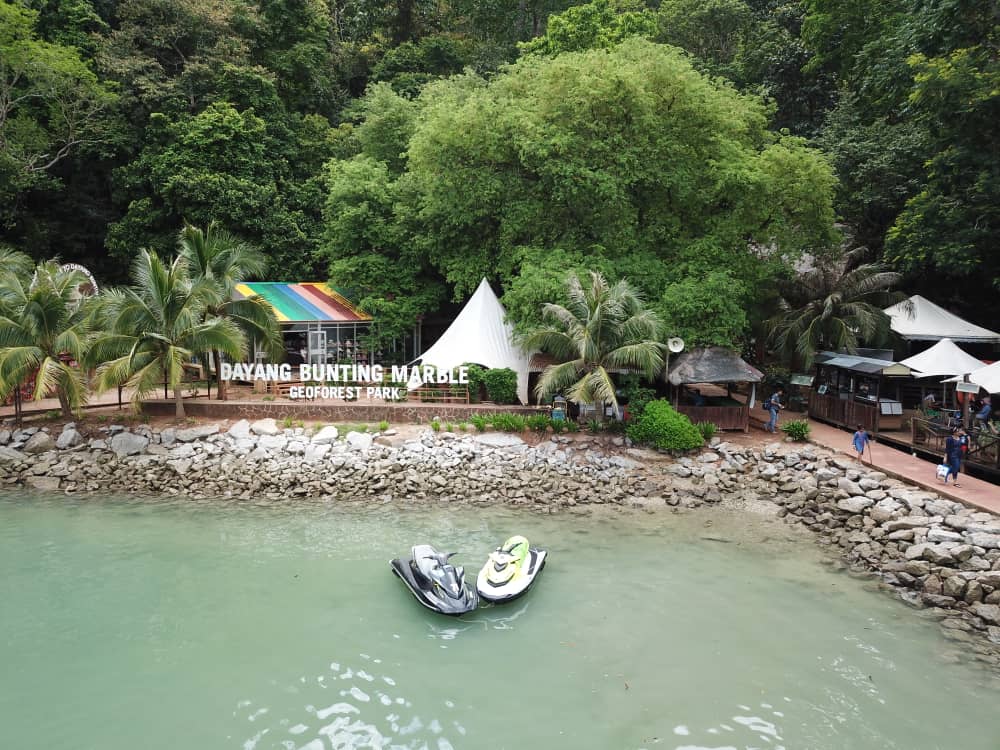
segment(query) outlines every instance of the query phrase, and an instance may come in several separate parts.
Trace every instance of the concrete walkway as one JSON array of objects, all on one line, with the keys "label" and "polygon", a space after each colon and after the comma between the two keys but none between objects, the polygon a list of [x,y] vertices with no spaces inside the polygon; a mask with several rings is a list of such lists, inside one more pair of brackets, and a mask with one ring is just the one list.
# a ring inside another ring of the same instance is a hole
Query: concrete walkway
[{"label": "concrete walkway", "polygon": [[[1000,515],[1000,486],[961,473],[959,480],[960,487],[946,486],[936,476],[936,463],[918,458],[894,448],[873,443],[870,452],[865,454],[865,467],[870,459],[874,468],[888,475],[935,492],[952,500]],[[852,445],[852,433],[810,419],[810,440],[819,445],[852,457],[857,457]]]}]

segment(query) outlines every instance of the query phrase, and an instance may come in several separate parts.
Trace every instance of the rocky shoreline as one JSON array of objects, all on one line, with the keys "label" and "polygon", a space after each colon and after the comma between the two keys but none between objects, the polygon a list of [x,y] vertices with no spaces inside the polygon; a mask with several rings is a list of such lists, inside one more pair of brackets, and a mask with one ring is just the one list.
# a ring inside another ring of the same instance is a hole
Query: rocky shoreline
[{"label": "rocky shoreline", "polygon": [[548,436],[531,446],[520,437],[501,433],[463,434],[424,432],[407,438],[390,429],[380,434],[341,431],[330,425],[311,432],[302,427],[283,428],[273,418],[254,421],[240,420],[224,431],[217,425],[165,428],[106,426],[88,439],[71,422],[57,436],[44,428],[0,429],[0,485],[69,494],[120,492],[277,502],[315,497],[335,502],[370,497],[382,502],[436,502],[530,506],[553,514],[569,507],[603,504],[649,508],[690,508],[723,502],[766,507],[788,522],[810,529],[844,567],[877,578],[881,586],[940,621],[946,636],[960,645],[963,655],[1000,668],[1000,517],[972,509],[810,445],[775,443],[753,449],[714,439],[710,450],[677,459],[584,435]]}]

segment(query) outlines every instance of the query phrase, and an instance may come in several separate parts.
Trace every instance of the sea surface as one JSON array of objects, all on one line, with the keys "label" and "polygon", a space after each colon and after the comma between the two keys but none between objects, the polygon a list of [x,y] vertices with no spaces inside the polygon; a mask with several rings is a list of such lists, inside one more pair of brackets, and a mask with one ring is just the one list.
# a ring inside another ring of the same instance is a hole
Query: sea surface
[{"label": "sea surface", "polygon": [[[812,538],[773,519],[719,509],[685,514],[599,511],[589,515],[547,515],[499,509],[308,504],[270,505],[0,494],[0,748],[139,750],[416,748],[494,750],[750,750],[996,750],[1000,745],[1000,713],[993,675],[955,660],[958,647],[943,638],[937,625],[872,586],[824,566]],[[525,598],[458,618],[443,617],[422,608],[390,571],[388,561],[424,541],[452,552],[473,578],[491,549],[516,532],[549,551],[548,565]]]}]

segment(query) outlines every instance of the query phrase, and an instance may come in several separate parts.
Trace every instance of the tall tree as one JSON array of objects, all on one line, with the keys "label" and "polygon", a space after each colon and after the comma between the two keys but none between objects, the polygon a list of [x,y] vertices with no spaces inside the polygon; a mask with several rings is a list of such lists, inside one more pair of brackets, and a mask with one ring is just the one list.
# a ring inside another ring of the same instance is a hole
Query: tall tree
[{"label": "tall tree", "polygon": [[[282,350],[282,340],[279,325],[273,308],[262,297],[255,295],[248,298],[236,298],[235,294],[237,285],[254,277],[260,277],[267,269],[267,259],[261,251],[236,237],[212,222],[204,230],[186,223],[180,232],[178,242],[178,255],[186,260],[192,279],[195,283],[205,281],[214,286],[214,294],[206,305],[205,314],[207,318],[225,318],[235,322],[249,342],[253,342],[272,358],[278,357]],[[218,399],[225,399],[225,384],[218,378]],[[220,352],[212,351],[217,369],[221,361]]]},{"label": "tall tree", "polygon": [[209,279],[191,282],[187,261],[179,256],[168,265],[153,251],[143,250],[132,266],[132,286],[104,292],[102,304],[103,329],[91,351],[92,362],[98,364],[96,385],[99,391],[122,385],[133,390],[133,403],[137,408],[142,399],[164,383],[173,390],[177,418],[185,417],[182,391],[183,367],[197,353],[218,351],[237,360],[246,355],[247,340],[234,321],[220,317],[206,317],[207,308],[218,298],[215,284]]},{"label": "tall tree", "polygon": [[24,274],[24,257],[5,253],[0,255],[6,273],[0,274],[0,402],[28,379],[32,379],[34,400],[45,398],[54,391],[59,399],[62,416],[69,417],[88,400],[88,383],[83,363],[89,352],[94,332],[93,298],[80,295],[80,286],[90,281],[81,271],[61,267],[55,260],[36,265],[33,275]]},{"label": "tall tree", "polygon": [[601,274],[591,271],[587,285],[571,274],[567,283],[567,305],[548,303],[542,309],[546,324],[529,334],[523,342],[527,351],[541,350],[554,356],[560,362],[545,368],[534,391],[540,399],[547,399],[560,392],[575,402],[600,405],[603,419],[604,404],[611,404],[617,413],[618,404],[611,372],[622,369],[637,371],[650,380],[663,369],[663,345],[659,343],[660,323],[655,313],[645,307],[641,296],[624,279],[611,286]]},{"label": "tall tree", "polygon": [[809,369],[817,352],[824,350],[853,352],[862,344],[877,346],[888,343],[891,335],[889,317],[882,311],[902,298],[889,290],[903,278],[883,264],[861,262],[865,250],[861,248],[847,253],[841,262],[824,264],[788,281],[783,285],[778,314],[770,322],[770,343],[791,365]]}]

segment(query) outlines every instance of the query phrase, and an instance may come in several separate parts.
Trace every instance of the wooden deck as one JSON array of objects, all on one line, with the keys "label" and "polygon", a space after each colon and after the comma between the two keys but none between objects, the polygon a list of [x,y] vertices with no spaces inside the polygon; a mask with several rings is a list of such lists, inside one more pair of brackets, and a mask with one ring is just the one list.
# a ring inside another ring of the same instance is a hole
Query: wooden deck
[{"label": "wooden deck", "polygon": [[692,423],[708,422],[715,424],[719,430],[740,430],[745,432],[749,431],[749,410],[746,404],[729,406],[697,406],[682,404],[676,407],[677,411],[687,416]]}]

